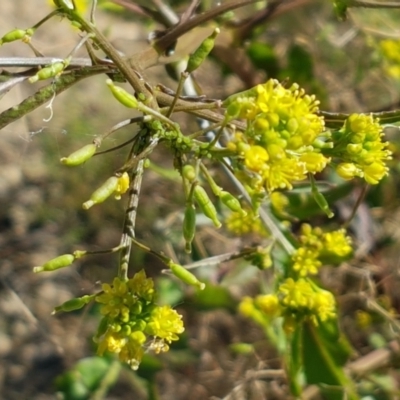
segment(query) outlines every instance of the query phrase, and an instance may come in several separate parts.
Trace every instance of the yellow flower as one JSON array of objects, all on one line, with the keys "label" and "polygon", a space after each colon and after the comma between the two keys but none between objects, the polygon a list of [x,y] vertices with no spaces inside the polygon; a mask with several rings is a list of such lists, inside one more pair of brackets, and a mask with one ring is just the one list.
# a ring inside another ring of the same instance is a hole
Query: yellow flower
[{"label": "yellow flower", "polygon": [[184,331],[183,323],[179,314],[168,306],[158,306],[154,303],[155,293],[153,279],[147,278],[143,269],[126,282],[117,277],[113,279],[113,284],[102,284],[103,292],[94,298],[101,304],[100,312],[104,315],[94,339],[98,344],[98,354],[102,355],[106,352],[116,353],[121,361],[128,363],[133,369],[137,369],[144,353],[144,349],[147,343],[153,343],[147,348],[156,352],[167,351],[171,342],[179,339],[179,335]]},{"label": "yellow flower", "polygon": [[296,281],[291,278],[287,278],[279,287],[278,292],[281,302],[284,306],[293,310],[305,309],[309,309],[312,303],[312,297],[314,293],[313,289],[311,285],[307,280],[301,279]]},{"label": "yellow flower", "polygon": [[275,317],[279,315],[280,315],[281,311],[280,303],[278,297],[274,294],[268,294],[266,295],[260,295],[256,297],[255,301],[255,305],[263,312],[268,316],[271,317]]},{"label": "yellow flower", "polygon": [[[228,144],[228,148],[236,150],[238,157],[237,177],[250,189],[252,195],[263,195],[265,191],[272,192],[277,189],[292,189],[294,182],[305,180],[307,173],[321,172],[331,160],[320,153],[321,142],[327,147],[331,147],[329,141],[329,133],[324,131],[324,120],[316,114],[319,102],[313,96],[309,96],[295,83],[289,88],[285,88],[277,80],[270,80],[265,83],[241,94],[236,95],[227,101],[230,107],[234,108],[237,116],[245,118],[249,121],[246,129],[241,137],[237,135],[232,139],[233,144]],[[245,151],[239,152],[242,143],[247,146]],[[314,149],[314,142],[319,144]]]},{"label": "yellow flower", "polygon": [[178,334],[181,334],[184,330],[182,319],[182,316],[177,313],[176,311],[165,305],[166,306],[158,306],[152,311],[150,319],[146,327],[146,332],[151,335],[163,339],[168,343],[179,339]]}]

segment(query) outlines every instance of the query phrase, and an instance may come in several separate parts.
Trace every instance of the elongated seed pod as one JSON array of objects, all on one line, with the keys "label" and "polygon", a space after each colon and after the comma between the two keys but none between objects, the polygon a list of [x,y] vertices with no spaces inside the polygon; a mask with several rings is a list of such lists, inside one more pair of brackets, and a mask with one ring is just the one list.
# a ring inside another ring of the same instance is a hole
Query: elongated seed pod
[{"label": "elongated seed pod", "polygon": [[23,29],[15,29],[5,34],[0,40],[0,46],[5,43],[9,43],[18,40],[24,39],[33,35],[34,31],[33,29],[21,30]]},{"label": "elongated seed pod", "polygon": [[193,54],[189,56],[188,64],[187,65],[186,72],[191,73],[195,70],[202,64],[213,48],[214,46],[216,36],[218,35],[220,31],[217,27],[212,34],[203,41],[199,47],[195,50]]},{"label": "elongated seed pod", "polygon": [[204,283],[199,281],[196,276],[182,266],[178,264],[172,262],[168,265],[174,275],[185,283],[189,285],[197,287],[201,290],[205,289],[205,285]]},{"label": "elongated seed pod", "polygon": [[84,296],[77,298],[70,299],[59,306],[55,307],[55,308],[52,313],[54,315],[55,313],[63,311],[66,312],[74,311],[80,309],[90,302],[95,296],[96,295],[84,295]]},{"label": "elongated seed pod", "polygon": [[56,62],[44,68],[43,68],[39,71],[33,76],[28,79],[29,83],[34,83],[40,80],[43,80],[48,79],[54,77],[62,72],[66,66],[67,65],[63,62]]},{"label": "elongated seed pod", "polygon": [[335,215],[334,214],[330,208],[328,203],[326,199],[323,194],[318,191],[313,191],[315,190],[312,191],[314,199],[323,212],[329,217],[327,218],[331,218]]},{"label": "elongated seed pod", "polygon": [[37,273],[45,271],[53,271],[71,265],[75,259],[75,257],[71,254],[66,254],[59,256],[47,262],[41,266],[37,266],[33,268],[33,273]]},{"label": "elongated seed pod", "polygon": [[89,200],[84,203],[82,207],[86,210],[92,207],[93,205],[98,204],[103,202],[117,189],[118,183],[118,179],[116,176],[112,176],[105,181],[102,186],[99,187],[91,196]]},{"label": "elongated seed pod", "polygon": [[221,227],[221,223],[218,219],[218,217],[217,212],[215,207],[211,201],[207,193],[204,189],[204,188],[198,185],[196,185],[194,189],[194,196],[202,211],[205,216],[212,220],[212,221],[217,228]]},{"label": "elongated seed pod", "polygon": [[122,88],[118,86],[117,85],[116,87],[111,79],[107,79],[106,83],[110,89],[113,95],[120,103],[129,108],[137,108],[138,104],[138,100],[132,95]]},{"label": "elongated seed pod", "polygon": [[220,198],[223,204],[225,205],[232,211],[241,213],[241,215],[245,216],[248,214],[242,208],[239,200],[230,193],[225,191],[221,191]]},{"label": "elongated seed pod", "polygon": [[183,224],[183,236],[185,240],[186,244],[185,246],[185,250],[187,253],[191,253],[191,244],[193,240],[195,234],[196,224],[196,211],[193,205],[192,204],[188,205],[187,205],[185,210]]},{"label": "elongated seed pod", "polygon": [[82,164],[92,157],[96,151],[96,147],[97,148],[95,144],[89,144],[84,146],[76,151],[72,153],[67,157],[60,158],[60,162],[65,165],[70,166],[77,166]]}]

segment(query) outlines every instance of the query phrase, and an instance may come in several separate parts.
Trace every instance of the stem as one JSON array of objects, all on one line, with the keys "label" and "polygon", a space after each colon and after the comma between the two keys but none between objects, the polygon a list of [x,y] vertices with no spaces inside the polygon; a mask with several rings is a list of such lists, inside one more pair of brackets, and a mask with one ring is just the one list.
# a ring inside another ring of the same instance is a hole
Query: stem
[{"label": "stem", "polygon": [[96,43],[114,63],[120,72],[130,84],[137,94],[143,93],[146,98],[146,103],[154,109],[157,110],[158,106],[154,98],[150,87],[141,79],[140,74],[136,74],[134,70],[140,71],[138,64],[133,60],[129,60],[129,64],[125,57],[121,56],[111,43],[107,39],[93,24],[85,20],[80,14],[73,10],[69,10],[67,14],[68,18],[79,23],[82,30],[94,34],[95,38],[93,39]]}]

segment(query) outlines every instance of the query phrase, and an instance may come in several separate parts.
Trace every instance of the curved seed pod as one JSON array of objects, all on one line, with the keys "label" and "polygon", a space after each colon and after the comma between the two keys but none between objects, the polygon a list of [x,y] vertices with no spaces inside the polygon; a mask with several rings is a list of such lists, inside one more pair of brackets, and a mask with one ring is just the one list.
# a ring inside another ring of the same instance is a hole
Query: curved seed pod
[{"label": "curved seed pod", "polygon": [[96,295],[84,295],[84,296],[77,298],[70,299],[59,306],[55,307],[55,308],[52,313],[53,315],[61,311],[68,312],[80,309],[90,302],[95,296]]},{"label": "curved seed pod", "polygon": [[111,79],[107,79],[106,83],[110,89],[113,95],[120,103],[129,108],[137,108],[138,104],[138,100],[132,95],[122,88],[118,86],[117,85],[116,87]]},{"label": "curved seed pod", "polygon": [[213,33],[202,42],[202,43],[194,52],[189,58],[186,70],[186,72],[191,73],[199,67],[210,53],[214,46],[216,36],[220,33],[219,28],[216,28]]},{"label": "curved seed pod", "polygon": [[114,193],[118,186],[118,179],[116,176],[112,176],[103,183],[103,185],[98,188],[91,196],[89,200],[84,203],[82,207],[86,210],[92,207],[93,205],[98,204],[103,202],[113,193]]},{"label": "curved seed pod", "polygon": [[65,165],[70,166],[76,166],[80,165],[85,162],[93,156],[97,148],[95,144],[89,144],[84,146],[76,151],[72,153],[67,157],[60,158],[60,162]]},{"label": "curved seed pod", "polygon": [[242,209],[241,205],[239,200],[230,193],[226,191],[222,191],[220,195],[220,198],[223,204],[225,205],[232,211],[241,213],[241,215],[246,216],[247,212]]},{"label": "curved seed pod", "polygon": [[33,268],[33,273],[37,273],[45,271],[52,271],[71,265],[75,259],[75,257],[71,254],[66,254],[59,256],[47,262],[41,266],[37,266]]},{"label": "curved seed pod", "polygon": [[196,276],[182,266],[178,264],[172,262],[168,265],[174,275],[185,283],[189,285],[197,287],[201,290],[205,289],[205,285],[204,283],[199,281]]},{"label": "curved seed pod", "polygon": [[195,207],[191,204],[186,206],[183,223],[183,236],[185,240],[186,244],[185,246],[185,250],[187,253],[191,253],[191,244],[193,240],[195,234],[196,224],[196,212]]},{"label": "curved seed pod", "polygon": [[218,219],[217,211],[203,187],[196,185],[193,192],[194,196],[202,211],[205,216],[212,220],[212,221],[217,228],[221,227],[221,223]]}]

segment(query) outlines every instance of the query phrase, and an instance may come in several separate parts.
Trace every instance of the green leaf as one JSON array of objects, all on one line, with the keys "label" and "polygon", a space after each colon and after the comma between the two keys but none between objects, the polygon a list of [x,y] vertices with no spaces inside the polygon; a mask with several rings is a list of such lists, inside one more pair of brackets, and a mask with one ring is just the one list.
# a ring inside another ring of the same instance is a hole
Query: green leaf
[{"label": "green leaf", "polygon": [[90,395],[100,388],[106,381],[106,388],[107,388],[113,385],[117,379],[120,368],[118,363],[116,363],[109,359],[102,357],[91,357],[80,360],[73,368],[57,378],[56,381],[56,385],[58,392],[62,393],[64,400],[83,400],[88,399]]},{"label": "green leaf", "polygon": [[211,310],[220,308],[224,308],[232,311],[236,308],[236,303],[233,299],[229,291],[226,287],[218,286],[214,286],[208,283],[202,291],[197,291],[193,297],[193,302],[196,307],[201,310]]},{"label": "green leaf", "polygon": [[340,337],[332,322],[322,323],[318,326],[316,326],[310,322],[306,322],[303,326],[302,348],[304,371],[307,384],[315,384],[320,385],[323,394],[323,398],[329,400],[343,400],[343,398],[350,400],[354,400],[359,399],[351,381],[346,375],[343,368],[344,363],[347,359],[349,348],[345,346]]},{"label": "green leaf", "polygon": [[296,329],[292,335],[289,344],[289,351],[287,363],[288,367],[288,373],[290,389],[291,393],[298,398],[302,392],[303,381],[302,366],[302,342],[303,328],[302,324],[297,324]]},{"label": "green leaf", "polygon": [[247,47],[246,52],[255,67],[266,72],[269,77],[276,77],[278,74],[280,69],[278,61],[273,48],[269,45],[265,43],[259,42],[253,42]]}]

